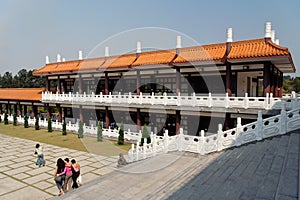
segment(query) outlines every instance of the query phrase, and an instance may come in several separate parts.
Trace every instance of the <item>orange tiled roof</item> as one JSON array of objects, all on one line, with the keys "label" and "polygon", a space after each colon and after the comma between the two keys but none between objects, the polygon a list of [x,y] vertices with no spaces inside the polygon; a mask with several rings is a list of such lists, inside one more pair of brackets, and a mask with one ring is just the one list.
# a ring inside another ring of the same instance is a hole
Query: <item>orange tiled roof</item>
[{"label": "orange tiled roof", "polygon": [[125,68],[129,67],[134,62],[136,58],[136,54],[124,54],[126,55],[114,56],[108,57],[107,61],[100,67],[105,70],[105,69],[120,68],[124,67]]},{"label": "orange tiled roof", "polygon": [[289,55],[289,53],[288,49],[277,45],[270,41],[269,40],[267,44],[266,45],[264,37],[263,39],[248,40],[236,42],[232,42],[232,47],[230,52],[228,56],[226,57],[229,59],[235,59],[254,58],[260,57],[281,56],[285,56]]},{"label": "orange tiled roof", "polygon": [[[214,44],[181,48],[178,56],[176,57],[175,49],[163,50],[148,52],[142,52],[137,59],[136,54],[128,54],[117,56],[111,56],[107,58],[97,58],[87,59],[80,61],[77,60],[73,61],[64,62],[48,64],[38,70],[35,70],[33,74],[38,75],[51,74],[49,73],[57,74],[69,72],[74,72],[88,70],[103,70],[121,68],[126,68],[130,66],[158,65],[163,64],[178,64],[196,62],[203,62],[207,61],[220,62],[224,61],[226,50],[226,43],[220,43],[218,44]],[[295,69],[290,53],[288,49],[277,45],[270,41],[266,43],[264,38],[260,39],[248,40],[232,42],[232,47],[227,58],[231,62],[237,61],[240,59],[245,59],[264,58],[284,56],[289,59],[289,64]]]},{"label": "orange tiled roof", "polygon": [[179,56],[172,62],[175,63],[196,62],[199,61],[222,61],[220,60],[224,57],[226,50],[226,43],[222,43],[220,44],[215,44],[199,46],[183,48],[180,51]]},{"label": "orange tiled roof", "polygon": [[170,64],[172,60],[176,57],[176,50],[174,49],[170,49],[172,50],[163,50],[148,52],[144,52],[140,54],[138,58],[132,65],[133,66],[152,65],[164,65]]},{"label": "orange tiled roof", "polygon": [[79,64],[78,69],[81,70],[94,70],[100,68],[101,65],[105,62],[104,58],[90,58],[92,59],[88,59],[82,60]]},{"label": "orange tiled roof", "polygon": [[0,88],[0,99],[3,100],[11,100],[36,101],[41,101],[42,97],[42,92],[45,91],[45,88]]}]

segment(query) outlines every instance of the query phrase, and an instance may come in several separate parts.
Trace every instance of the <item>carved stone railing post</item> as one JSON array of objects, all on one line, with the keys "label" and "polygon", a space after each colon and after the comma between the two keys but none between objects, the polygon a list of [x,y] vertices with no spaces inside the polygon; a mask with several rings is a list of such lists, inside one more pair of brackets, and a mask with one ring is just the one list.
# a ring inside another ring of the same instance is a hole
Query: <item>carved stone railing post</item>
[{"label": "carved stone railing post", "polygon": [[223,149],[222,144],[222,135],[223,133],[222,128],[222,124],[218,124],[217,139],[217,151],[221,151]]},{"label": "carved stone railing post", "polygon": [[287,130],[287,116],[286,107],[285,103],[282,103],[282,108],[280,114],[280,134],[285,134]]},{"label": "carved stone railing post", "polygon": [[242,143],[243,138],[241,137],[243,137],[241,133],[242,133],[242,131],[241,118],[239,117],[237,118],[236,133],[236,146],[240,146]]},{"label": "carved stone railing post", "polygon": [[258,141],[262,140],[263,136],[263,124],[262,111],[259,110],[258,112],[257,123],[257,130],[256,137]]}]

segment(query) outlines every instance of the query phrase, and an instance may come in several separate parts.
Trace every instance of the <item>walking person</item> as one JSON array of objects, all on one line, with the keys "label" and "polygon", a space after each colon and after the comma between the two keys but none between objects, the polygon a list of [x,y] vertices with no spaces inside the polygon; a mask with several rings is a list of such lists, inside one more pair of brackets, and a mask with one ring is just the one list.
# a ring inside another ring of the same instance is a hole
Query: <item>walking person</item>
[{"label": "walking person", "polygon": [[40,167],[43,166],[45,166],[44,154],[43,153],[43,148],[40,144],[36,144],[35,154],[37,154],[37,158],[36,165]]},{"label": "walking person", "polygon": [[65,178],[66,174],[65,176],[66,171],[65,167],[65,163],[63,159],[59,158],[57,161],[56,167],[54,173],[54,179],[56,183],[57,187],[59,190],[59,194],[58,194],[59,196],[64,195],[63,186],[64,181],[65,183]]},{"label": "walking person", "polygon": [[77,160],[73,159],[71,160],[72,166],[72,174],[73,172],[72,177],[73,183],[72,187],[73,189],[78,188],[77,179],[79,177],[80,173],[80,165],[75,161]]},{"label": "walking person", "polygon": [[63,187],[64,192],[66,192],[71,188],[72,180],[72,164],[73,163],[69,162],[69,158],[65,158],[65,164],[66,176],[65,181]]}]

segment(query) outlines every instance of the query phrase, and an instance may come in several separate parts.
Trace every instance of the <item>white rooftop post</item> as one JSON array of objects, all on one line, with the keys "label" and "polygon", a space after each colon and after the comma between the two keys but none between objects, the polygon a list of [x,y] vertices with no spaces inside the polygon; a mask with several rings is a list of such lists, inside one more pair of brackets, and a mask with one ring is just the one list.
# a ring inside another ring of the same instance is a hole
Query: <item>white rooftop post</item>
[{"label": "white rooftop post", "polygon": [[46,56],[45,63],[48,64],[50,63],[49,58],[49,56]]},{"label": "white rooftop post", "polygon": [[271,39],[274,44],[275,42],[275,30],[271,30]]},{"label": "white rooftop post", "polygon": [[63,56],[62,61],[63,62],[67,61],[66,60]]},{"label": "white rooftop post", "polygon": [[105,48],[105,57],[109,57],[109,47],[107,45]]},{"label": "white rooftop post", "polygon": [[176,48],[182,48],[181,41],[181,36],[177,36],[177,39]]},{"label": "white rooftop post", "polygon": [[78,55],[78,60],[83,60],[83,54],[82,50],[79,50]]},{"label": "white rooftop post", "polygon": [[227,34],[227,38],[226,42],[233,42],[233,37],[232,28],[227,28],[227,32],[226,36]]},{"label": "white rooftop post", "polygon": [[279,39],[276,39],[275,42],[275,44],[279,45]]},{"label": "white rooftop post", "polygon": [[271,22],[266,22],[265,25],[265,38],[271,38]]},{"label": "white rooftop post", "polygon": [[180,48],[182,48],[181,41],[181,36],[177,36],[176,47],[176,54],[179,54]]},{"label": "white rooftop post", "polygon": [[141,53],[141,42],[139,41],[138,40],[137,45],[136,52],[137,54]]},{"label": "white rooftop post", "polygon": [[59,54],[57,54],[57,62],[61,62],[61,55]]}]

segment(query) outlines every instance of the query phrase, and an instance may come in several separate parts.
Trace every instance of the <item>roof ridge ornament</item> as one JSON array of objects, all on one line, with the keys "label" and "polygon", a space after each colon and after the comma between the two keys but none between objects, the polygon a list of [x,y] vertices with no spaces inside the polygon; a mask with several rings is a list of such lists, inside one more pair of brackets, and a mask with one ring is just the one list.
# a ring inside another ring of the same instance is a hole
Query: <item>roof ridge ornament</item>
[{"label": "roof ridge ornament", "polygon": [[78,60],[83,60],[83,54],[82,50],[79,50],[78,55]]},{"label": "roof ridge ornament", "polygon": [[181,40],[181,36],[179,35],[177,36],[176,45],[176,54],[178,55],[180,51],[180,50],[182,47]]},{"label": "roof ridge ornament", "polygon": [[57,62],[61,62],[61,55],[59,54],[57,54]]},{"label": "roof ridge ornament", "polygon": [[265,25],[265,38],[271,38],[271,22],[266,22]]},{"label": "roof ridge ornament", "polygon": [[46,56],[45,63],[48,64],[50,63],[49,58],[49,56]]},{"label": "roof ridge ornament", "polygon": [[227,32],[226,36],[227,34],[227,38],[226,42],[233,42],[233,35],[232,28],[227,28]]},{"label": "roof ridge ornament", "polygon": [[139,54],[141,53],[141,42],[139,40],[137,43],[136,53]]},{"label": "roof ridge ornament", "polygon": [[105,57],[109,57],[109,47],[107,45],[105,48]]}]

